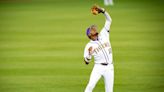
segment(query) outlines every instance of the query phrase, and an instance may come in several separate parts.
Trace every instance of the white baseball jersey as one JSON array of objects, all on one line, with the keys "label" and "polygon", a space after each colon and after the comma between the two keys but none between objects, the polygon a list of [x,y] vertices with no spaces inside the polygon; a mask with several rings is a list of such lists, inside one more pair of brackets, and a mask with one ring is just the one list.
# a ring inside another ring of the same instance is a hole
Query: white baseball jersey
[{"label": "white baseball jersey", "polygon": [[[109,32],[110,26],[112,21],[110,16],[106,11],[104,14],[106,18],[106,20],[105,24],[100,33],[98,36],[98,40],[94,41],[91,40],[86,46],[84,52],[84,58],[86,62],[90,62],[89,61],[92,57],[93,55],[94,59],[94,62],[97,64],[101,63],[105,63],[112,64],[113,58],[112,54],[112,50],[111,45],[109,39]],[[89,55],[89,51],[88,50],[91,46],[92,48],[92,55]]]}]

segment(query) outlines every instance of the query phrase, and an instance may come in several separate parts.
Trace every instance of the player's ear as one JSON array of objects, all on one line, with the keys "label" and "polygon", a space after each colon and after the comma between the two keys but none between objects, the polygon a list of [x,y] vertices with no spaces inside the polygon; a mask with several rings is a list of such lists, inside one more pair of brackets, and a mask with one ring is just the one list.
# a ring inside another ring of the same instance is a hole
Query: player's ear
[{"label": "player's ear", "polygon": [[91,34],[90,35],[89,33],[88,38],[91,39]]}]

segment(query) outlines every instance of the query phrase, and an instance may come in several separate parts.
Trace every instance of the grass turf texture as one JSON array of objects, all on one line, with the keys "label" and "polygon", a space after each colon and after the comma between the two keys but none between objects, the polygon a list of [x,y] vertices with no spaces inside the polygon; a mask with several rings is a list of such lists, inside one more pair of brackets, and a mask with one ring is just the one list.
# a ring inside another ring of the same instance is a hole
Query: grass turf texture
[{"label": "grass turf texture", "polygon": [[[28,1],[16,1],[0,1],[0,92],[83,92],[87,84],[93,66],[93,62],[87,67],[83,62],[83,50],[86,44],[89,40],[85,35],[85,31],[88,26],[92,24],[98,25],[100,31],[104,24],[104,19],[103,15],[93,16],[90,12],[90,7],[95,3],[96,3],[103,7],[103,1],[93,0],[92,1],[86,0],[72,0],[68,1],[60,0],[56,1],[56,0],[43,1],[36,0],[32,2]],[[116,0],[114,7],[105,7],[111,14],[113,21],[110,34],[110,38],[113,49],[115,72],[115,77],[114,92],[162,92],[164,89],[164,67],[163,56],[164,52],[163,43],[164,39],[163,37],[164,14],[162,1],[130,0]],[[104,92],[104,84],[101,78],[93,92]]]}]

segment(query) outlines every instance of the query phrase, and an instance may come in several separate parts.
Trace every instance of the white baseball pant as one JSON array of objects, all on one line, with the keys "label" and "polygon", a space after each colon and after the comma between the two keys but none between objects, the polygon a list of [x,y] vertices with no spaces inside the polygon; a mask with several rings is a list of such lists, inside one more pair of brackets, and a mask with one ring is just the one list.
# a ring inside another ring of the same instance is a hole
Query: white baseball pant
[{"label": "white baseball pant", "polygon": [[95,64],[92,71],[89,82],[85,90],[85,92],[92,92],[92,91],[100,78],[102,77],[100,76],[103,76],[105,84],[105,92],[113,92],[114,77],[114,68],[113,64],[103,65],[99,64]]}]

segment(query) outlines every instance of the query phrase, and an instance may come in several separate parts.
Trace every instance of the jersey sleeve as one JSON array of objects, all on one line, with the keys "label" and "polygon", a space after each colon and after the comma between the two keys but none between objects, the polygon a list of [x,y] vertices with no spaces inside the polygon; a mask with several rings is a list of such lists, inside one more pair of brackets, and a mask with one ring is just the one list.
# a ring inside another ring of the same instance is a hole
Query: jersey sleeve
[{"label": "jersey sleeve", "polygon": [[110,29],[110,27],[112,20],[109,14],[107,13],[109,12],[105,12],[104,15],[106,19],[104,27],[106,30],[107,31],[111,30]]},{"label": "jersey sleeve", "polygon": [[87,63],[88,62],[91,60],[92,56],[90,54],[89,56],[89,51],[88,50],[90,46],[90,44],[88,44],[85,46],[84,53],[84,59]]},{"label": "jersey sleeve", "polygon": [[112,20],[109,14],[107,13],[109,12],[105,12],[104,14],[105,18],[106,19],[105,24],[100,33],[103,37],[109,37],[110,28],[112,21]]}]

